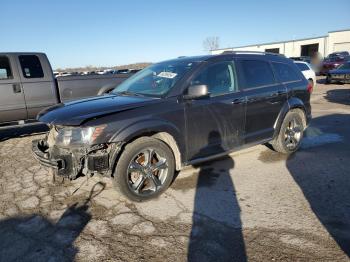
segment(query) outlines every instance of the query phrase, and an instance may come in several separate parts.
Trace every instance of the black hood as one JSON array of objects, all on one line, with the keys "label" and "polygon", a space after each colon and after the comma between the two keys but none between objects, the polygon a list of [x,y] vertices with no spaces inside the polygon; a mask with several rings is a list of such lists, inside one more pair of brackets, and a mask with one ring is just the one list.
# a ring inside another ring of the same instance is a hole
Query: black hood
[{"label": "black hood", "polygon": [[145,106],[145,105],[159,100],[158,98],[129,96],[106,95],[91,98],[83,99],[63,104],[59,104],[45,109],[38,114],[37,119],[41,122],[48,124],[74,126],[78,126],[87,121],[94,118],[140,107]]}]

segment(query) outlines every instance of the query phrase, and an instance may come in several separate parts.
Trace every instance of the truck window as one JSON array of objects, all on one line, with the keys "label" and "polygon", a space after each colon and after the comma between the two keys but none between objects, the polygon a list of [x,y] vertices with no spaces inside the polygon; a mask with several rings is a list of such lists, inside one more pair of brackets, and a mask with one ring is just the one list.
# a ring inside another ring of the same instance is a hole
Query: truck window
[{"label": "truck window", "polygon": [[13,78],[13,75],[12,75],[10,63],[8,58],[4,56],[0,56],[0,80],[9,79]]},{"label": "truck window", "polygon": [[301,79],[294,69],[290,66],[286,64],[282,63],[275,63],[274,61],[273,66],[279,80],[282,82],[288,82],[297,81],[301,80]]},{"label": "truck window", "polygon": [[20,64],[22,69],[23,75],[26,78],[42,78],[45,76],[44,75],[40,61],[38,57],[34,55],[20,55],[19,58]]},{"label": "truck window", "polygon": [[241,63],[244,79],[245,80],[244,89],[256,88],[257,87],[263,86],[272,85],[276,83],[273,72],[269,63],[265,61],[257,60],[242,60]]}]

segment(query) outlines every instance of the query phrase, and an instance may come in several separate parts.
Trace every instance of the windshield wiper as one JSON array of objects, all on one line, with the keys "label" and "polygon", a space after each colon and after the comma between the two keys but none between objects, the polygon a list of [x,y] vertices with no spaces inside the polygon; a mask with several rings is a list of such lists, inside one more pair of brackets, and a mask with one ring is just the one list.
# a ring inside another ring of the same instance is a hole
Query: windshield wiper
[{"label": "windshield wiper", "polygon": [[120,92],[116,92],[115,94],[119,95],[134,96],[142,96],[144,95],[140,94],[128,91],[122,91]]}]

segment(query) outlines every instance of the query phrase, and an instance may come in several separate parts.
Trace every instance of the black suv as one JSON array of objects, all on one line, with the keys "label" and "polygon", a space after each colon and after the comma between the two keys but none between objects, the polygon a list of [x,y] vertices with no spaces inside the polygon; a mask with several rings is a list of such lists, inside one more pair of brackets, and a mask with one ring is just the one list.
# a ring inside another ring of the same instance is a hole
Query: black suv
[{"label": "black suv", "polygon": [[295,152],[299,146],[305,129],[311,117],[310,96],[312,88],[292,61],[280,55],[265,53],[226,52],[220,55],[184,57],[154,64],[137,73],[105,95],[76,101],[48,108],[38,115],[38,120],[45,123],[50,127],[50,131],[45,139],[33,141],[32,148],[35,156],[42,164],[53,168],[55,174],[73,179],[82,174],[88,175],[99,174],[112,177],[116,187],[130,199],[139,201],[155,197],[161,193],[171,184],[175,172],[188,165],[195,164],[224,155],[242,148],[259,144],[270,144],[276,151],[287,154]]}]

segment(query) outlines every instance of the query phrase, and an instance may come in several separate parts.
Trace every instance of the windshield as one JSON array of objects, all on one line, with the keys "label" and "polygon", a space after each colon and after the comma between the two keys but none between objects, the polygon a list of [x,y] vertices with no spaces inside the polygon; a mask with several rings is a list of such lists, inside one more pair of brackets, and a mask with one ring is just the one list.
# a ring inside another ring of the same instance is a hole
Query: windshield
[{"label": "windshield", "polygon": [[160,97],[167,93],[183,76],[187,72],[193,68],[196,63],[187,61],[179,60],[171,61],[158,63],[150,66],[142,70],[134,75],[123,82],[112,91],[112,93],[117,94],[143,95],[148,96],[153,96]]},{"label": "windshield", "polygon": [[346,63],[341,65],[336,69],[350,69],[350,63]]}]

